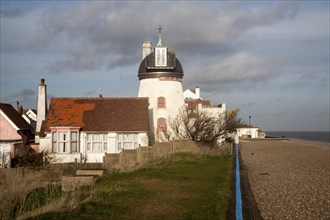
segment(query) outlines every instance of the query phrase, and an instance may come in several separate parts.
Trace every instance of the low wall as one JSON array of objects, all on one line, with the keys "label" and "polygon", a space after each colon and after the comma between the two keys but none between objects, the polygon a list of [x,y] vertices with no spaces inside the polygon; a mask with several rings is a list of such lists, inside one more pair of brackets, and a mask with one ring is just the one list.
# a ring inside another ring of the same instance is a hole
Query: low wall
[{"label": "low wall", "polygon": [[105,172],[105,170],[101,169],[77,169],[75,173],[76,176],[103,176]]},{"label": "low wall", "polygon": [[124,150],[118,154],[105,154],[104,159],[104,168],[108,170],[112,170],[129,171],[139,168],[147,164],[160,158],[166,158],[174,154],[187,152],[197,154],[223,155],[231,153],[231,145],[226,144],[219,148],[201,147],[197,145],[197,144],[190,140],[178,140],[164,143],[158,143],[153,146],[145,147],[141,147],[137,149],[133,150]]}]

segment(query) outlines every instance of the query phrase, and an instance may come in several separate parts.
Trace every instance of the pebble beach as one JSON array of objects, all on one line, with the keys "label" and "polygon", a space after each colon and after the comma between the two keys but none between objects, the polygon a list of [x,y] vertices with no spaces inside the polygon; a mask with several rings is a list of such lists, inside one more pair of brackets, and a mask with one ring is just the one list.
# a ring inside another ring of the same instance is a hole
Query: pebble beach
[{"label": "pebble beach", "polygon": [[317,142],[294,139],[288,140],[241,140],[240,145],[240,152],[243,164],[248,176],[250,187],[262,217],[265,219],[330,219],[330,144],[325,142]]}]

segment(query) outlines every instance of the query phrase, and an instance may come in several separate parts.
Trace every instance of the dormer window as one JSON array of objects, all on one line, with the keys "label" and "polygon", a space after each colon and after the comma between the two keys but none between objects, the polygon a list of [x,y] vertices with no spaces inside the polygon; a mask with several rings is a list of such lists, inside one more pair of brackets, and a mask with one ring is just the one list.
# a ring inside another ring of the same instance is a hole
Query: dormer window
[{"label": "dormer window", "polygon": [[166,101],[165,97],[158,97],[157,102],[157,107],[160,108],[166,108]]},{"label": "dormer window", "polygon": [[155,50],[155,66],[158,67],[166,67],[167,65],[167,48],[165,47],[156,47]]}]

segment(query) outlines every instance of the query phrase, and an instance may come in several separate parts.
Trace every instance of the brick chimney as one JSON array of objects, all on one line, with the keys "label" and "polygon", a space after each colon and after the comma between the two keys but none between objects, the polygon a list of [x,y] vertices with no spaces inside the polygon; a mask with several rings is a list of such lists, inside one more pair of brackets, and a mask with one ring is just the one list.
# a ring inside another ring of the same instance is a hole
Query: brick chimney
[{"label": "brick chimney", "polygon": [[46,118],[47,112],[47,94],[46,89],[45,80],[43,77],[40,82],[39,88],[38,91],[38,101],[37,112],[37,116],[36,133],[35,142],[38,143],[40,142],[39,135],[42,123]]}]

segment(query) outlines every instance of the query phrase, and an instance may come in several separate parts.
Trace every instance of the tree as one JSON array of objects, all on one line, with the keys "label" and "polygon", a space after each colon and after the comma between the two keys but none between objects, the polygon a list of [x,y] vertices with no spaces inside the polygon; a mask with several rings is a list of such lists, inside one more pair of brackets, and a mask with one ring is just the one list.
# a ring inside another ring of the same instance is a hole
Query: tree
[{"label": "tree", "polygon": [[170,121],[169,125],[171,128],[171,136],[175,139],[190,139],[197,142],[209,142],[216,143],[218,139],[224,138],[226,134],[236,131],[237,128],[246,126],[245,124],[238,116],[239,110],[236,110],[219,114],[216,116],[212,115],[210,112],[206,111],[189,112],[188,108],[182,108],[174,119]]}]

